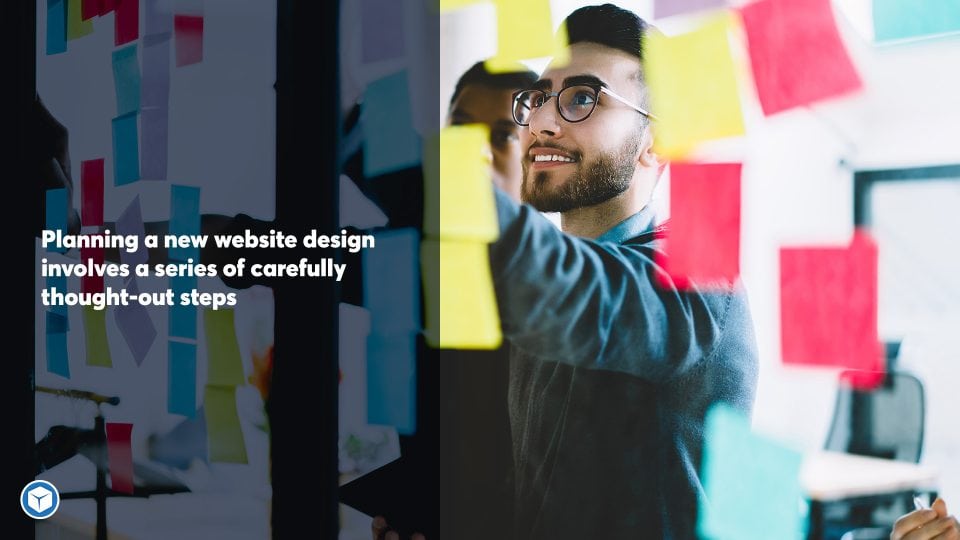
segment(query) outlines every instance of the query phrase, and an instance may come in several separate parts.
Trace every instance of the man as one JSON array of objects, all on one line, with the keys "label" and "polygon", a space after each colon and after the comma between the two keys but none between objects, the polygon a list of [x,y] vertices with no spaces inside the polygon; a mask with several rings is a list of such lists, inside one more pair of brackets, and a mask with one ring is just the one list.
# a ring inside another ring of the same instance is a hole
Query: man
[{"label": "man", "polygon": [[[608,4],[578,9],[566,19],[571,60],[565,65],[551,65],[530,90],[518,94],[513,108],[522,150],[522,199],[531,206],[518,206],[500,191],[497,198],[501,236],[491,247],[491,264],[504,332],[511,345],[509,404],[514,448],[516,538],[695,538],[698,499],[704,492],[699,475],[705,415],[710,406],[723,401],[749,415],[754,399],[758,357],[746,298],[739,285],[723,291],[679,290],[654,262],[658,244],[652,211],[648,205],[662,166],[653,150],[653,135],[642,66],[642,41],[648,25],[632,13]],[[561,213],[562,233],[533,209]]]}]

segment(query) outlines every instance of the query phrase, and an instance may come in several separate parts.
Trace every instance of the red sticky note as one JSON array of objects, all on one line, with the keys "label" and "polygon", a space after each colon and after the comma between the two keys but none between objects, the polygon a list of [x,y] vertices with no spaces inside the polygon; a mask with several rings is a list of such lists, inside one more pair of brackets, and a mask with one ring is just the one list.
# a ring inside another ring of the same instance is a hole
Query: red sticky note
[{"label": "red sticky note", "polygon": [[174,14],[175,45],[176,51],[176,66],[180,67],[201,62],[203,57],[203,17],[198,16]]},{"label": "red sticky note", "polygon": [[694,283],[701,288],[727,288],[739,277],[740,242],[741,164],[737,163],[672,163],[670,175],[670,221],[665,232],[664,252],[658,252],[659,262],[676,286],[687,289]]},{"label": "red sticky note", "polygon": [[120,45],[136,40],[139,34],[139,0],[106,0],[115,2],[115,47]]},{"label": "red sticky note", "polygon": [[[95,265],[104,265],[105,256],[103,248],[81,248],[80,253],[81,263],[90,269],[90,260]],[[93,275],[89,272],[81,278],[82,292],[89,293],[104,292],[104,277],[101,275]],[[93,271],[97,272],[94,266]]]},{"label": "red sticky note", "polygon": [[116,9],[119,0],[99,0],[99,15],[102,16]]},{"label": "red sticky note", "polygon": [[740,8],[748,43],[754,79],[764,115],[769,115],[794,107],[859,90],[862,86],[862,82],[841,40],[829,0],[760,0]]},{"label": "red sticky note", "polygon": [[81,164],[81,222],[83,226],[96,226],[103,225],[104,193],[104,158],[84,161]]},{"label": "red sticky note", "polygon": [[106,423],[107,450],[112,489],[118,492],[132,494],[134,490],[133,479],[133,464],[131,442],[131,434],[133,425],[129,423]]},{"label": "red sticky note", "polygon": [[101,0],[82,0],[81,9],[81,20],[86,21],[100,14],[101,4]]},{"label": "red sticky note", "polygon": [[842,367],[863,371],[865,376],[854,382],[865,385],[876,379],[869,374],[883,373],[884,369],[883,351],[878,336],[878,251],[875,242],[865,231],[857,231],[849,247],[782,248],[780,252],[781,340],[782,359],[785,364]]}]

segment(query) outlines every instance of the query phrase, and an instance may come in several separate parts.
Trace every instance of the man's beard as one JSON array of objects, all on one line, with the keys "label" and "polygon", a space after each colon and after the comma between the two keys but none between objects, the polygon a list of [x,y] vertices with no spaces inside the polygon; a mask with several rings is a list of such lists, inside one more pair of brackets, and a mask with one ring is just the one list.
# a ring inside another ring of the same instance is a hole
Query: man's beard
[{"label": "man's beard", "polygon": [[636,156],[640,143],[640,139],[630,137],[618,151],[599,155],[593,162],[586,164],[581,160],[576,161],[576,171],[559,186],[550,191],[549,171],[539,171],[533,178],[529,178],[529,162],[524,158],[523,165],[523,181],[521,191],[523,202],[529,203],[541,212],[566,212],[570,210],[597,205],[621,194],[629,188],[637,166]]}]

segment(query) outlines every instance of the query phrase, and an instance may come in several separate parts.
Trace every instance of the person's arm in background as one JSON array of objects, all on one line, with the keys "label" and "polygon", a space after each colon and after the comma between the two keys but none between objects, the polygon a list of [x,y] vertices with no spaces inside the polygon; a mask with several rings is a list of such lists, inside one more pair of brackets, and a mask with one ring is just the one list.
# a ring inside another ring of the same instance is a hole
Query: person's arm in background
[{"label": "person's arm in background", "polygon": [[[34,118],[33,127],[29,135],[32,140],[29,146],[32,150],[31,160],[34,162],[39,181],[30,183],[35,191],[35,197],[40,199],[40,212],[34,225],[34,235],[38,236],[45,227],[46,211],[46,190],[63,188],[67,190],[67,200],[72,201],[74,185],[72,181],[68,139],[68,133],[65,127],[53,117],[38,97],[34,102],[32,114]],[[81,228],[79,215],[72,205],[68,205],[67,225],[69,234],[77,234]]]},{"label": "person's arm in background", "polygon": [[945,501],[939,497],[933,504],[932,508],[917,510],[903,516],[897,520],[890,536],[891,540],[960,540],[960,523],[953,515],[948,515]]}]

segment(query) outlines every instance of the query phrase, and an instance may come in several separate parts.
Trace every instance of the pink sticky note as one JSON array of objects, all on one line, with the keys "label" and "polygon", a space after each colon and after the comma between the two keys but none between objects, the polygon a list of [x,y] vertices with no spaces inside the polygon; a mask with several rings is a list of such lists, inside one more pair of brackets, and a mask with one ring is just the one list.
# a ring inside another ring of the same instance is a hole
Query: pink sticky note
[{"label": "pink sticky note", "polygon": [[878,336],[877,309],[878,275],[878,252],[876,244],[865,231],[856,231],[850,247],[781,248],[780,253],[781,337],[782,360],[786,364],[841,367],[864,371],[864,377],[857,383],[866,385],[876,380],[870,373],[882,373],[884,369],[883,353]]},{"label": "pink sticky note", "polygon": [[174,19],[176,66],[180,67],[201,62],[203,57],[203,17],[190,15],[183,15],[175,14]]},{"label": "pink sticky note", "polygon": [[99,15],[102,16],[115,10],[119,1],[120,0],[99,0]]},{"label": "pink sticky note", "polygon": [[86,21],[100,14],[101,6],[101,0],[82,0],[81,7],[81,20]]},{"label": "pink sticky note", "polygon": [[107,422],[106,427],[107,450],[112,489],[118,492],[130,494],[134,493],[133,474],[133,464],[131,442],[131,434],[133,425],[129,423],[113,423]]},{"label": "pink sticky note", "polygon": [[[82,292],[89,293],[104,292],[104,279],[102,275],[88,275],[81,277]],[[81,248],[80,253],[81,263],[85,265],[89,265],[88,259],[92,261],[94,265],[104,265],[105,256],[103,248]]]},{"label": "pink sticky note", "polygon": [[748,41],[754,79],[764,115],[769,115],[794,107],[856,91],[862,87],[862,82],[846,50],[839,34],[829,0],[761,0],[742,7],[741,12]]},{"label": "pink sticky note", "polygon": [[111,0],[115,2],[115,47],[135,40],[139,37],[139,0]]},{"label": "pink sticky note", "polygon": [[694,283],[701,288],[726,288],[739,277],[740,211],[740,187],[741,163],[696,164],[692,163],[673,163],[671,167],[670,188],[670,221],[665,233],[665,255],[658,261],[678,287],[686,288]]},{"label": "pink sticky note", "polygon": [[81,164],[81,223],[85,226],[96,226],[103,225],[104,191],[104,158],[84,161]]}]

